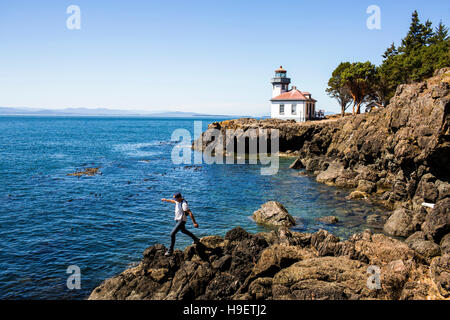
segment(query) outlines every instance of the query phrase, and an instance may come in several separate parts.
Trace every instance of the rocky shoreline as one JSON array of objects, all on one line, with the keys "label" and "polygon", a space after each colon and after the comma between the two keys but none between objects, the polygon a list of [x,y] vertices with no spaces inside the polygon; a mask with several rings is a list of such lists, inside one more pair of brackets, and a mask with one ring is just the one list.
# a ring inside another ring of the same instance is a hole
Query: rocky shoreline
[{"label": "rocky shoreline", "polygon": [[[166,248],[159,244],[150,247],[144,251],[142,260],[139,265],[105,281],[91,293],[89,299],[169,299],[182,299],[186,300],[201,299],[231,299],[242,300],[281,299],[286,300],[309,299],[445,299],[450,297],[448,278],[449,261],[444,254],[450,254],[450,237],[446,236],[441,247],[443,255],[433,258],[430,262],[417,251],[413,250],[405,243],[382,234],[373,234],[369,231],[353,235],[349,240],[343,241],[323,229],[313,234],[293,232],[284,226],[269,233],[251,234],[239,227],[229,231],[224,237],[210,236],[201,239],[200,244],[188,246],[184,251],[176,250],[172,256],[168,257],[164,255]],[[379,287],[373,277],[372,270],[378,271],[379,279]]]},{"label": "rocky shoreline", "polygon": [[[227,146],[224,139],[213,139],[213,129],[220,130],[224,138],[228,129],[240,129],[243,136],[250,129],[261,130],[279,129],[280,152],[284,154],[296,154],[297,158],[290,167],[294,169],[302,169],[316,176],[318,182],[338,187],[354,189],[349,198],[370,201],[380,204],[390,210],[395,210],[386,223],[384,232],[393,236],[407,237],[418,231],[423,231],[438,244],[444,235],[450,231],[448,208],[448,200],[450,193],[450,67],[436,71],[434,77],[420,83],[400,85],[388,106],[371,113],[330,120],[302,123],[273,119],[262,120],[250,119],[238,119],[212,123],[192,147],[199,150],[212,149],[227,153]],[[431,214],[432,208],[438,204],[445,208],[439,217]],[[438,230],[432,230],[433,221],[441,219],[446,220]]]},{"label": "rocky shoreline", "polygon": [[[200,244],[189,246],[183,251],[177,250],[172,257],[164,257],[165,247],[158,244],[147,249],[139,265],[105,281],[91,293],[89,299],[450,299],[450,293],[450,83],[450,68],[437,71],[434,77],[424,82],[399,86],[395,95],[387,107],[371,113],[337,119],[305,123],[272,119],[263,120],[239,119],[212,123],[193,146],[197,151],[213,147],[227,153],[225,142],[213,138],[212,129],[217,129],[224,133],[228,129],[240,129],[244,133],[250,129],[279,129],[280,152],[296,156],[292,169],[303,169],[315,175],[318,182],[339,187],[354,189],[350,197],[379,203],[392,211],[384,226],[384,234],[373,234],[368,230],[343,241],[324,230],[312,234],[293,232],[286,228],[294,223],[286,215],[281,219],[261,210],[255,217],[268,217],[282,226],[277,230],[267,233],[250,234],[240,228],[231,229],[225,237],[213,236],[202,238]],[[380,287],[374,288],[368,284],[371,270],[379,270]],[[269,204],[270,207],[283,209],[281,205]]]}]

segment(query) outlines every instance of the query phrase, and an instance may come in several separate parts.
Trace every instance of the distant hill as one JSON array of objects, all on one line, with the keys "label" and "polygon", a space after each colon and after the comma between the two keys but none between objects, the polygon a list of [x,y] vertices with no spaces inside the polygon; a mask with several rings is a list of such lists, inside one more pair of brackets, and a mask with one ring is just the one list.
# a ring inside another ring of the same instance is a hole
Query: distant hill
[{"label": "distant hill", "polygon": [[165,112],[134,111],[109,109],[105,108],[96,108],[92,109],[86,108],[70,108],[51,110],[53,109],[44,109],[21,107],[23,108],[18,108],[0,107],[0,115],[30,115],[53,116],[136,116],[159,117],[167,117],[171,118],[176,117],[194,117],[217,118],[230,118],[236,116],[225,115],[205,114],[190,112],[171,111]]}]

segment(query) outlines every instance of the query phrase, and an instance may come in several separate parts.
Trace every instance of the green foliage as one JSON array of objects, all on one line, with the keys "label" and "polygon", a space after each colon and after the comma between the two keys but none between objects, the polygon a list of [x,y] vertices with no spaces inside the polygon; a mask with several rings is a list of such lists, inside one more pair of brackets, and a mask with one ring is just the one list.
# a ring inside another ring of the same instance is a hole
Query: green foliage
[{"label": "green foliage", "polygon": [[450,41],[448,35],[448,28],[440,22],[434,33],[431,22],[427,20],[425,24],[421,23],[418,16],[417,11],[414,11],[409,31],[404,39],[402,39],[402,46],[395,51],[395,44],[388,48],[383,56],[384,60],[378,69],[378,77],[383,86],[387,86],[382,90],[386,92],[387,101],[394,95],[396,88],[399,84],[421,81],[433,75],[434,71],[441,68],[450,66]]},{"label": "green foliage", "polygon": [[432,25],[431,21],[427,20],[425,24],[421,24],[417,11],[414,11],[412,15],[412,20],[409,31],[404,39],[402,39],[402,45],[399,49],[399,53],[400,52],[408,54],[414,50],[428,44],[433,35],[433,30],[431,26]]},{"label": "green foliage", "polygon": [[342,62],[333,72],[331,77],[328,82],[328,87],[326,91],[329,95],[337,100],[341,108],[341,115],[344,116],[346,110],[352,101],[352,97],[349,92],[349,90],[344,86],[342,86],[342,74],[344,70],[350,67],[350,62]]},{"label": "green foliage", "polygon": [[448,33],[448,29],[440,20],[438,27],[436,27],[434,35],[430,38],[430,42],[431,44],[435,44],[443,42],[449,40]]},{"label": "green foliage", "polygon": [[386,106],[394,94],[396,89],[399,84],[421,81],[433,75],[434,71],[444,67],[450,67],[450,39],[448,35],[449,30],[441,21],[433,32],[432,24],[428,19],[423,25],[420,21],[417,11],[413,11],[412,20],[408,33],[401,41],[401,46],[397,48],[393,42],[386,50],[382,56],[384,60],[380,66],[376,67],[369,62],[341,63],[334,71],[328,84],[327,93],[341,102],[341,92],[348,92],[351,96],[353,103],[357,108],[356,113],[359,113],[361,104],[372,102],[379,106]]},{"label": "green foliage", "polygon": [[356,108],[356,113],[360,113],[360,107],[362,103],[367,101],[373,91],[373,84],[375,80],[376,76],[376,67],[368,61],[363,63],[359,62],[352,63],[346,68],[342,71],[341,76],[341,85],[345,88],[347,88],[349,92],[352,97],[354,104],[353,109],[353,113],[355,113],[355,106]]}]

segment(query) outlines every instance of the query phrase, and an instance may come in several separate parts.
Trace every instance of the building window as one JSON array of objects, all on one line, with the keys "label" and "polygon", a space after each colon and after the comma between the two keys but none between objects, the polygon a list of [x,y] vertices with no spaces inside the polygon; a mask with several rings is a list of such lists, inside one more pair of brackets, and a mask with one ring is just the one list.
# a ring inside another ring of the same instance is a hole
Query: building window
[{"label": "building window", "polygon": [[291,114],[294,115],[298,114],[297,113],[296,110],[297,108],[296,107],[297,105],[296,104],[292,104]]},{"label": "building window", "polygon": [[284,104],[280,104],[279,114],[282,115],[284,115]]}]

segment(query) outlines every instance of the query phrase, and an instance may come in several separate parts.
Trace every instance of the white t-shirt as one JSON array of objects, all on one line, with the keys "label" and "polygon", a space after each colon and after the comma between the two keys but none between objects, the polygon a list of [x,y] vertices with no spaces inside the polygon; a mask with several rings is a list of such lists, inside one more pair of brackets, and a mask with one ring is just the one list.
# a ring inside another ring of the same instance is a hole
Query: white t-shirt
[{"label": "white t-shirt", "polygon": [[184,200],[181,202],[176,202],[175,207],[175,220],[180,220],[187,221],[187,216],[183,212],[189,210],[189,207],[186,201]]}]

